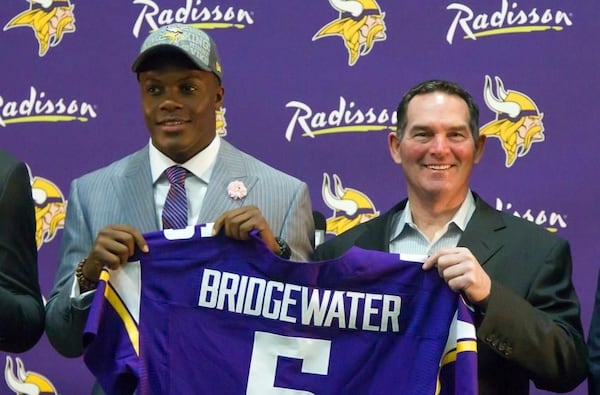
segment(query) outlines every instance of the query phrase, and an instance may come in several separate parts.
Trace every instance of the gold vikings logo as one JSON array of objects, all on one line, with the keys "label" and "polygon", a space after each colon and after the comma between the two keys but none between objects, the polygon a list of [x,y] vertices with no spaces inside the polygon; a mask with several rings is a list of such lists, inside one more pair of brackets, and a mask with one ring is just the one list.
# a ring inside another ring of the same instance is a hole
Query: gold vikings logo
[{"label": "gold vikings logo", "polygon": [[216,129],[217,133],[220,137],[224,137],[227,136],[227,124],[225,116],[226,110],[225,108],[221,107],[220,109],[216,110]]},{"label": "gold vikings logo", "polygon": [[[168,28],[167,28],[165,33],[163,33],[163,37],[169,40],[170,43],[176,43],[181,40],[186,39],[186,34],[181,28],[177,27],[170,27]],[[219,62],[217,61],[215,65],[217,71],[221,72],[221,66]]]},{"label": "gold vikings logo", "polygon": [[66,33],[73,33],[77,29],[75,28],[74,5],[70,5],[70,0],[29,0],[29,9],[22,12],[9,21],[4,27],[4,31],[17,27],[23,26],[32,28],[39,45],[38,55],[41,57],[45,55],[50,47],[54,47],[59,44]]},{"label": "gold vikings logo", "polygon": [[528,153],[533,143],[544,141],[544,127],[542,122],[543,114],[539,110],[535,102],[528,96],[523,93],[512,90],[505,90],[502,80],[495,76],[496,86],[496,96],[492,91],[491,76],[485,75],[484,99],[489,109],[496,113],[496,119],[483,126],[479,132],[483,135],[492,136],[499,139],[506,155],[505,167],[510,168],[518,157],[523,157]]},{"label": "gold vikings logo", "polygon": [[58,230],[63,228],[67,204],[60,189],[53,183],[47,179],[35,176],[37,177],[30,177],[33,198],[35,206],[36,230],[36,241],[38,250],[46,243],[50,242],[56,235]]},{"label": "gold vikings logo", "polygon": [[380,212],[375,209],[374,204],[367,195],[355,189],[349,188],[344,188],[338,175],[334,174],[333,177],[334,182],[333,191],[331,190],[329,174],[323,172],[322,195],[323,199],[327,206],[333,210],[333,215],[326,220],[326,228],[328,234],[338,235],[361,223],[366,222],[378,216]]},{"label": "gold vikings logo", "polygon": [[55,394],[59,394],[50,381],[44,376],[35,372],[25,370],[24,365],[21,359],[17,357],[15,358],[16,366],[15,370],[13,366],[13,361],[10,356],[6,356],[5,373],[5,381],[10,390],[12,390],[15,394],[24,395]]},{"label": "gold vikings logo", "polygon": [[349,54],[348,64],[352,66],[357,62],[359,57],[366,55],[370,52],[375,42],[385,40],[386,36],[385,32],[386,28],[384,21],[385,13],[381,11],[378,3],[374,0],[330,0],[330,4],[339,12],[339,18],[329,23],[323,27],[313,36],[312,41],[325,37],[332,36],[339,36],[343,39]]},{"label": "gold vikings logo", "polygon": [[170,42],[171,43],[176,43],[180,40],[184,38],[184,34],[183,30],[178,27],[169,27],[163,35],[163,37],[167,38]]}]

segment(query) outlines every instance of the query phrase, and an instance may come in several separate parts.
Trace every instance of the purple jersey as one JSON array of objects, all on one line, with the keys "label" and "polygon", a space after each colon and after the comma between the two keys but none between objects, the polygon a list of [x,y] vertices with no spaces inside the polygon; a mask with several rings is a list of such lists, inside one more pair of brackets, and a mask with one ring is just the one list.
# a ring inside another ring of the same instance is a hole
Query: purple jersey
[{"label": "purple jersey", "polygon": [[128,285],[141,275],[139,306],[128,293],[112,303],[98,291],[93,305],[105,305],[102,320],[90,312],[88,329],[97,335],[86,351],[86,362],[101,356],[90,352],[111,348],[114,367],[112,371],[97,363],[87,364],[107,391],[123,383],[129,384],[137,375],[139,394],[390,394],[477,394],[475,332],[471,314],[459,295],[451,291],[435,271],[423,271],[420,264],[399,255],[353,248],[338,259],[312,263],[286,261],[272,254],[260,240],[236,241],[222,236],[202,237],[203,227],[145,234],[151,252],[139,256],[139,266],[133,261],[127,275],[119,273],[113,286],[113,271],[105,288],[117,294],[119,286]]}]

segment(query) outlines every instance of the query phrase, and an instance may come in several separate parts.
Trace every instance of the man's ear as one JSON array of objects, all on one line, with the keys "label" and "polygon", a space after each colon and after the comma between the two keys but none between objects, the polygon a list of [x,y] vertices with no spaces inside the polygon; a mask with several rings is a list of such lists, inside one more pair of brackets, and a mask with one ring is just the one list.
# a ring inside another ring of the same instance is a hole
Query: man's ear
[{"label": "man's ear", "polygon": [[484,135],[479,135],[477,142],[476,140],[475,149],[475,158],[474,163],[478,163],[482,157],[484,152],[486,140],[486,136]]},{"label": "man's ear", "polygon": [[388,135],[388,146],[392,160],[397,164],[401,164],[402,160],[400,150],[400,140],[398,137],[396,132],[390,132]]},{"label": "man's ear", "polygon": [[218,108],[222,107],[224,98],[224,89],[222,85],[219,85],[217,88],[215,96],[215,102],[216,108]]}]

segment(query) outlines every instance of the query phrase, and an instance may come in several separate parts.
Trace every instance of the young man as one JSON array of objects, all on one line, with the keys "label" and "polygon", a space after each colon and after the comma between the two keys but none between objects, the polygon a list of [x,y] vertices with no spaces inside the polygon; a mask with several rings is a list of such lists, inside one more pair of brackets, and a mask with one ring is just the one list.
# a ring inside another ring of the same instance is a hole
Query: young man
[{"label": "young man", "polygon": [[44,309],[38,281],[37,256],[37,249],[35,235],[35,211],[28,171],[24,164],[6,152],[0,150],[0,350],[8,352],[23,352],[33,347],[40,338],[44,329]]},{"label": "young man", "polygon": [[464,295],[477,310],[478,364],[479,389],[481,394],[528,394],[530,379],[539,388],[560,392],[569,391],[582,382],[587,371],[587,356],[580,319],[580,305],[571,281],[572,264],[569,244],[564,240],[529,222],[495,210],[470,190],[469,181],[474,166],[482,157],[486,137],[479,135],[478,108],[470,94],[454,83],[435,80],[418,84],[404,96],[398,107],[398,130],[389,134],[388,143],[392,159],[403,168],[408,196],[384,215],[356,227],[319,246],[316,252],[316,259],[328,259],[339,256],[354,245],[367,249],[429,255],[423,270],[437,270],[451,289]]},{"label": "young man", "polygon": [[[168,228],[178,228],[201,223],[215,222],[215,230],[237,239],[245,239],[254,228],[273,252],[295,260],[306,260],[312,252],[314,229],[309,193],[306,184],[267,165],[237,149],[216,134],[216,113],[223,103],[222,71],[214,41],[205,32],[186,25],[176,24],[163,27],[155,31],[145,40],[132,68],[139,82],[143,113],[150,136],[149,144],[131,155],[73,181],[71,188],[62,244],[60,265],[53,290],[47,304],[47,334],[53,346],[64,356],[75,357],[83,353],[82,334],[94,290],[103,267],[114,269],[126,263],[137,247],[143,251],[147,249],[142,233]],[[170,181],[172,168],[184,171]],[[182,224],[171,216],[173,212],[183,215]]]}]

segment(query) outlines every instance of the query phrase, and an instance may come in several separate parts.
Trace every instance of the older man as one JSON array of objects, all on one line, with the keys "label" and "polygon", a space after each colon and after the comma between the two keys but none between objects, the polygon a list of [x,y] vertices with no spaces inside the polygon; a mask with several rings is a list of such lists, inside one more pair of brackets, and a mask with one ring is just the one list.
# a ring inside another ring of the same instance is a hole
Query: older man
[{"label": "older man", "polygon": [[364,248],[391,252],[430,255],[423,265],[423,270],[437,270],[452,290],[462,293],[477,311],[478,362],[478,379],[480,394],[528,394],[531,380],[538,388],[559,392],[568,392],[584,380],[587,370],[587,355],[580,319],[580,305],[571,280],[572,261],[568,242],[527,221],[495,210],[469,188],[470,177],[474,166],[481,160],[486,137],[479,134],[477,106],[470,94],[456,84],[448,81],[433,80],[420,83],[405,94],[398,107],[398,129],[387,137],[392,160],[403,168],[408,197],[380,217],[355,227],[318,247],[316,253],[316,259],[332,258],[342,254],[354,245]]}]

